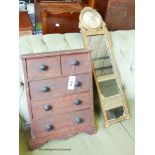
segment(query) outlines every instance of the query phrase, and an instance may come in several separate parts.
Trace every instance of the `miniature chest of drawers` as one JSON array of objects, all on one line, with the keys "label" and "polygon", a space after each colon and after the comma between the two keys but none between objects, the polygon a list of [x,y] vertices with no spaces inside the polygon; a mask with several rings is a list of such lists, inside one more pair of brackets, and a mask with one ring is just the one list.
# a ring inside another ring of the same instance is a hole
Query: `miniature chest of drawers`
[{"label": "miniature chest of drawers", "polygon": [[[31,150],[37,148],[46,142],[53,139],[65,139],[69,137],[79,133],[84,132],[91,134],[95,133],[96,131],[94,124],[94,117],[93,96],[92,73],[91,64],[90,51],[82,49],[82,50],[63,51],[24,55],[21,57],[22,59],[24,74],[26,91],[30,117],[30,137],[29,146]],[[72,89],[68,86],[71,81],[68,80],[72,77],[75,77],[75,81],[73,81]]]}]

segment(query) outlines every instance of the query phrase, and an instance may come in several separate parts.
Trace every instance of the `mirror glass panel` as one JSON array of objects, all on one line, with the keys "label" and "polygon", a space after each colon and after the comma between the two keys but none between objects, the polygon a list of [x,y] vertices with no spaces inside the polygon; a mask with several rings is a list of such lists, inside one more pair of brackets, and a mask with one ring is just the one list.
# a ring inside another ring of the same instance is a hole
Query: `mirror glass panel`
[{"label": "mirror glass panel", "polygon": [[88,36],[88,40],[89,48],[92,52],[91,55],[94,68],[94,72],[96,79],[95,78],[97,85],[98,83],[98,87],[101,103],[104,104],[104,107],[106,111],[106,115],[108,120],[112,120],[120,117],[124,114],[124,110],[123,103],[120,93],[120,89],[118,88],[122,87],[118,85],[118,80],[117,82],[116,76],[114,72],[114,67],[112,62],[110,58],[110,53],[106,44],[106,41],[104,35],[98,35],[92,36]]},{"label": "mirror glass panel", "polygon": [[119,94],[119,92],[116,81],[115,79],[111,79],[113,80],[108,80],[99,82],[99,87],[101,92],[105,98],[113,96]]}]

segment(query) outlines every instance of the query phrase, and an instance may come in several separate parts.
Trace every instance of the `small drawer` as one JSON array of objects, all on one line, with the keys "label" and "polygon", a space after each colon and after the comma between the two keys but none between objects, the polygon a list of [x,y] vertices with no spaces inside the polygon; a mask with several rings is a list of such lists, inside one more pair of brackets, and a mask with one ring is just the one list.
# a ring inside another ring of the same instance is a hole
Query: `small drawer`
[{"label": "small drawer", "polygon": [[37,119],[45,117],[56,116],[60,114],[71,113],[71,112],[81,110],[86,108],[93,107],[93,104],[92,99],[90,93],[81,93],[83,94],[78,94],[57,99],[54,100],[54,99],[42,101],[31,102],[33,117],[33,119]]},{"label": "small drawer", "polygon": [[85,73],[89,71],[90,63],[88,55],[88,53],[81,53],[79,54],[80,53],[72,55],[67,55],[61,56],[61,62],[62,74],[65,75],[72,75]]},{"label": "small drawer", "polygon": [[34,120],[34,122],[32,122],[34,127],[35,136],[37,137],[41,137],[53,134],[62,132],[66,130],[74,129],[80,127],[88,125],[92,125],[93,123],[93,115],[94,117],[93,110],[91,109],[87,109],[89,110],[85,110],[68,114],[60,115],[59,115],[56,117],[50,117],[47,119],[38,120]]},{"label": "small drawer", "polygon": [[26,59],[27,67],[28,78],[31,79],[46,77],[54,77],[59,75],[59,65],[57,57],[43,57],[45,58],[40,58],[34,59],[36,58],[28,59],[27,60]]},{"label": "small drawer", "polygon": [[76,87],[72,90],[68,90],[68,83],[69,77],[60,78],[44,80],[39,81],[35,81],[29,82],[30,94],[30,99],[33,100],[41,100],[46,99],[44,100],[51,99],[61,97],[68,95],[75,94],[82,92],[85,92],[90,90],[90,81],[93,79],[89,79],[92,77],[88,75],[90,74],[85,74],[81,75],[77,75],[75,79],[76,79],[75,86]]}]

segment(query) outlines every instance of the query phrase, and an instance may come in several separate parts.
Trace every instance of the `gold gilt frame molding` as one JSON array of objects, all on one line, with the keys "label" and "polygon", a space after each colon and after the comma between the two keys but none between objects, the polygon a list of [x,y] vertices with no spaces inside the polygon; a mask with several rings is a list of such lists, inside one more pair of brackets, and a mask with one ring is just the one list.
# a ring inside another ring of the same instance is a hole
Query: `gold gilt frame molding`
[{"label": "gold gilt frame molding", "polygon": [[[114,54],[112,50],[112,44],[109,33],[106,27],[106,25],[102,19],[102,18],[98,12],[90,7],[86,7],[81,11],[79,19],[80,20],[79,25],[80,31],[82,36],[84,47],[91,50],[89,42],[89,37],[94,36],[103,35],[105,39],[105,43],[107,47],[107,49],[109,56],[109,62],[110,60],[112,66],[113,74],[109,74],[102,76],[97,76],[96,73],[94,65],[94,61],[91,62],[93,62],[92,65],[93,73],[99,97],[104,118],[104,123],[105,127],[109,127],[111,125],[126,119],[129,119],[130,117],[123,89],[123,86],[118,69],[117,63],[116,63]],[[100,82],[104,82],[109,80],[116,80],[116,83],[118,87],[119,93],[115,95],[108,97],[104,97],[104,96],[101,90],[100,83]],[[115,110],[117,109],[118,111],[118,108],[122,108],[122,115],[118,117],[110,119],[108,117],[108,113],[112,112],[113,109],[113,114],[117,113],[116,112]],[[91,16],[93,18],[97,18],[97,25],[94,21],[94,26],[92,22],[85,23],[88,22],[83,19],[83,17],[87,11],[88,12],[90,13],[90,17],[88,18],[85,19],[89,19]],[[100,19],[100,23],[98,22]],[[94,58],[91,59],[94,60]]]}]

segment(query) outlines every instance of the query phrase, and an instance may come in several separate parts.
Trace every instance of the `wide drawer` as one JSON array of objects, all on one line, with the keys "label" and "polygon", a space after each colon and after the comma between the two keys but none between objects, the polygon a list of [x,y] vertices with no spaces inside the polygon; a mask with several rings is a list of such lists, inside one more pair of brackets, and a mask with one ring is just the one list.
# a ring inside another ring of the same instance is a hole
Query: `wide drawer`
[{"label": "wide drawer", "polygon": [[78,93],[91,90],[90,89],[90,84],[89,84],[92,79],[89,79],[92,77],[88,75],[90,74],[85,74],[81,75],[77,75],[76,78],[76,84],[77,84],[73,90],[68,90],[68,83],[69,77],[60,78],[54,79],[43,80],[39,81],[35,81],[29,82],[30,94],[30,98],[31,100],[35,100],[50,99],[64,96]]},{"label": "wide drawer", "polygon": [[41,58],[34,58],[28,59],[26,60],[27,66],[27,70],[28,78],[30,79],[41,78],[54,77],[59,75],[59,65],[57,57],[43,57]]},{"label": "wide drawer", "polygon": [[81,93],[83,94],[78,94],[70,96],[63,97],[63,98],[47,100],[40,101],[36,101],[31,103],[32,109],[33,118],[36,119],[42,118],[44,117],[55,116],[61,114],[69,113],[75,111],[81,110],[86,108],[93,107],[93,103],[92,98],[90,93]]},{"label": "wide drawer", "polygon": [[94,118],[93,110],[91,109],[87,110],[72,113],[63,115],[58,115],[55,117],[49,117],[48,119],[36,120],[33,121],[34,132],[36,137],[43,137],[52,134],[63,132],[67,131],[71,129],[77,129],[78,127],[82,127],[86,125],[92,125],[93,123],[93,116]]},{"label": "wide drawer", "polygon": [[65,55],[61,56],[61,60],[62,74],[65,75],[69,75],[80,74],[89,72],[90,69],[89,69],[91,65],[90,62],[88,55],[88,53],[76,53],[78,54],[69,55]]}]

